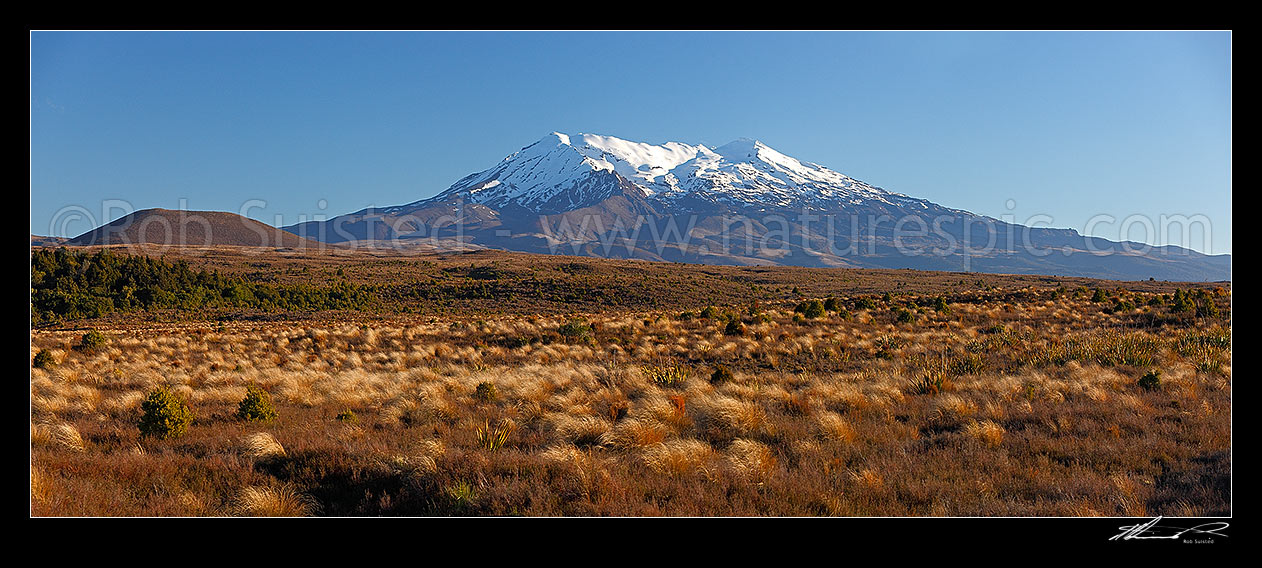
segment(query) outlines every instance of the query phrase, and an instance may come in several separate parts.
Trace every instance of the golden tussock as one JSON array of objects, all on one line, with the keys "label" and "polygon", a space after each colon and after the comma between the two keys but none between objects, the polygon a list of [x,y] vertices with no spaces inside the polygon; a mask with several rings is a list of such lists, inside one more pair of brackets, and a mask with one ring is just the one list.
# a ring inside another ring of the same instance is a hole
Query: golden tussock
[{"label": "golden tussock", "polygon": [[253,486],[242,489],[236,499],[234,506],[234,512],[241,516],[264,517],[303,517],[315,514],[321,510],[317,501],[309,496],[298,491],[288,485],[282,485],[278,487],[259,487]]},{"label": "golden tussock", "polygon": [[248,436],[243,440],[242,449],[243,455],[250,459],[255,460],[265,459],[275,457],[282,457],[286,455],[285,449],[270,433],[262,432],[258,432]]}]

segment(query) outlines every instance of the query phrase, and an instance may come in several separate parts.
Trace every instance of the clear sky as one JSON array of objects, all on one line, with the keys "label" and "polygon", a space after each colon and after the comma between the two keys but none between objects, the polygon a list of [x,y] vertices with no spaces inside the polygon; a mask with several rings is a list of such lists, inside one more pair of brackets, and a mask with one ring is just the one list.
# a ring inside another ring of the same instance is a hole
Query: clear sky
[{"label": "clear sky", "polygon": [[[396,32],[126,33],[31,32],[30,167],[32,234],[74,236],[123,213],[102,211],[118,199],[136,209],[152,207],[239,211],[254,200],[249,216],[268,223],[293,223],[302,215],[339,215],[371,206],[399,205],[433,195],[552,131],[594,133],[653,143],[675,141],[716,146],[741,137],[755,138],[792,157],[817,163],[880,187],[1006,220],[1072,227],[1117,240],[1124,223],[1135,241],[1189,245],[1204,252],[1231,253],[1231,32],[704,32]],[[1159,228],[1162,215],[1205,216],[1212,228],[1211,243],[1184,241],[1180,232],[1162,240]],[[76,207],[91,214],[74,222]]]}]

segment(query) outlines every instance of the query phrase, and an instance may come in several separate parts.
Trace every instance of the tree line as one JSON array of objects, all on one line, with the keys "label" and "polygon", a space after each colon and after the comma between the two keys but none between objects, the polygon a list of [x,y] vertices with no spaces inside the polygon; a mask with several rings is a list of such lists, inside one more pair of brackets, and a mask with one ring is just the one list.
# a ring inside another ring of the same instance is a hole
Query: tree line
[{"label": "tree line", "polygon": [[372,308],[378,301],[370,287],[341,282],[323,287],[301,284],[274,285],[252,282],[236,276],[224,276],[217,271],[195,270],[182,260],[174,261],[102,250],[94,253],[74,251],[63,248],[51,249],[42,248],[31,251],[31,316],[33,325],[74,319],[97,318],[115,312],[171,309],[185,311],[202,311],[226,309],[257,309],[262,311],[364,309]]}]

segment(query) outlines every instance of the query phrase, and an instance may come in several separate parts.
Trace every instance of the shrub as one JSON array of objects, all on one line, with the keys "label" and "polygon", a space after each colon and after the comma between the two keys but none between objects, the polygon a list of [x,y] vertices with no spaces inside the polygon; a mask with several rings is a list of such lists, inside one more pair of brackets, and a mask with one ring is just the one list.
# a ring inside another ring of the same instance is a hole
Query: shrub
[{"label": "shrub", "polygon": [[916,317],[914,313],[904,308],[900,308],[896,313],[896,321],[899,323],[915,323]]},{"label": "shrub", "polygon": [[944,297],[940,296],[934,300],[934,304],[933,306],[936,311],[940,313],[948,314],[950,313],[950,309]]},{"label": "shrub", "polygon": [[719,313],[717,309],[713,306],[708,306],[700,312],[699,317],[703,319],[713,319],[718,317]]},{"label": "shrub", "polygon": [[358,418],[354,411],[350,409],[344,409],[335,416],[336,420],[343,422],[349,422],[351,423],[358,422]]},{"label": "shrub", "polygon": [[580,338],[585,336],[591,331],[591,327],[585,323],[577,321],[572,321],[562,325],[558,329],[558,333],[565,337],[572,338]]},{"label": "shrub", "polygon": [[824,307],[826,311],[833,312],[839,312],[843,310],[841,303],[839,299],[835,297],[831,297],[824,301]]},{"label": "shrub", "polygon": [[498,396],[497,390],[494,384],[488,381],[485,381],[478,384],[473,395],[475,400],[482,402],[490,402],[495,400]]},{"label": "shrub", "polygon": [[811,300],[807,305],[803,312],[803,316],[809,319],[813,319],[821,317],[825,315],[825,308],[823,303],[818,300]]},{"label": "shrub", "polygon": [[882,302],[888,305],[892,303],[893,299],[892,295],[888,292],[887,292],[883,294],[882,298]]},{"label": "shrub", "polygon": [[745,326],[737,319],[733,319],[729,321],[724,330],[724,335],[742,335],[745,330]]},{"label": "shrub", "polygon": [[876,309],[877,305],[873,299],[866,297],[859,299],[857,306],[861,309],[871,310]]},{"label": "shrub", "polygon": [[247,385],[247,393],[245,397],[239,404],[237,414],[239,418],[248,421],[271,422],[277,415],[269,393],[257,385]]},{"label": "shrub", "polygon": [[733,372],[724,365],[716,365],[716,366],[710,378],[710,382],[713,384],[720,384],[734,380]]},{"label": "shrub", "polygon": [[1194,312],[1196,308],[1195,304],[1186,292],[1180,289],[1175,292],[1172,304],[1172,311],[1175,313],[1183,313]]},{"label": "shrub", "polygon": [[1220,311],[1216,304],[1212,298],[1207,297],[1202,299],[1196,308],[1196,313],[1197,317],[1203,317],[1216,318],[1220,316]]},{"label": "shrub", "polygon": [[1136,305],[1128,300],[1124,300],[1120,298],[1116,298],[1113,307],[1104,310],[1109,313],[1125,313],[1133,311],[1136,309]]},{"label": "shrub", "polygon": [[82,336],[80,344],[75,348],[81,351],[89,353],[97,352],[103,349],[108,343],[108,338],[102,333],[96,330],[92,330]]},{"label": "shrub", "polygon": [[1103,289],[1096,288],[1091,298],[1091,302],[1100,303],[1107,301],[1107,296]]},{"label": "shrub", "polygon": [[52,367],[56,363],[55,358],[49,350],[41,349],[35,356],[33,362],[33,368],[46,369]]},{"label": "shrub", "polygon": [[193,417],[192,412],[185,403],[164,387],[158,387],[149,393],[146,399],[141,406],[143,413],[139,426],[142,436],[154,437],[162,439],[176,438],[184,434]]},{"label": "shrub", "polygon": [[1146,390],[1157,390],[1160,386],[1160,372],[1156,370],[1147,372],[1143,377],[1141,377],[1137,383],[1140,387]]}]

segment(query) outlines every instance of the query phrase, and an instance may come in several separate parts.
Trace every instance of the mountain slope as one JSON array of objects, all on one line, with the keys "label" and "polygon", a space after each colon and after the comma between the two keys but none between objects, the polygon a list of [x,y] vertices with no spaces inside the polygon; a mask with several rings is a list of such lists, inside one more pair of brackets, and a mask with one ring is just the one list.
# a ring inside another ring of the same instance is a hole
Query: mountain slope
[{"label": "mountain slope", "polygon": [[1023,227],[879,188],[816,164],[799,161],[755,140],[742,139],[716,148],[673,142],[656,145],[591,134],[569,135],[554,132],[510,155],[495,166],[463,178],[438,195],[401,206],[365,210],[323,221],[284,227],[296,234],[326,242],[387,241],[400,246],[423,239],[446,240],[510,250],[724,264],[767,264],[899,268],[1085,276],[1124,279],[1229,280],[1230,255],[1209,256],[1177,247],[1150,247],[1085,237],[1071,229]]}]

